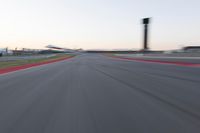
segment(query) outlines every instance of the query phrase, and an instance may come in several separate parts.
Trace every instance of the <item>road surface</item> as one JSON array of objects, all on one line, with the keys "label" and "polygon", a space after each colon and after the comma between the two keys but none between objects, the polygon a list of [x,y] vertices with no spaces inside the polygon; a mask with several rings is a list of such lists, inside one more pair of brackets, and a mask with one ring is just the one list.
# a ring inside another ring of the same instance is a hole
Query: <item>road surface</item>
[{"label": "road surface", "polygon": [[184,67],[173,65],[166,65],[154,63],[149,63],[114,59],[103,55],[93,54],[83,54],[68,60],[6,74],[0,76],[0,133],[200,133],[200,68],[190,67]]}]

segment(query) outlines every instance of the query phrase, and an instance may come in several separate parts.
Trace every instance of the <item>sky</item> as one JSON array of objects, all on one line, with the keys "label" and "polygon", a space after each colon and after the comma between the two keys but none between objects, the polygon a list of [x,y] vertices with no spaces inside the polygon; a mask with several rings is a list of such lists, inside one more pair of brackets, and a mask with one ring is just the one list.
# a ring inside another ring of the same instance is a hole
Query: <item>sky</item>
[{"label": "sky", "polygon": [[99,49],[141,49],[143,41],[143,26],[141,23],[141,18],[150,17],[152,18],[150,26],[149,47],[154,50],[167,50],[180,48],[189,45],[200,45],[200,0],[121,0],[0,0],[0,48],[6,47],[11,48],[43,48],[47,45],[54,45],[67,48]]}]

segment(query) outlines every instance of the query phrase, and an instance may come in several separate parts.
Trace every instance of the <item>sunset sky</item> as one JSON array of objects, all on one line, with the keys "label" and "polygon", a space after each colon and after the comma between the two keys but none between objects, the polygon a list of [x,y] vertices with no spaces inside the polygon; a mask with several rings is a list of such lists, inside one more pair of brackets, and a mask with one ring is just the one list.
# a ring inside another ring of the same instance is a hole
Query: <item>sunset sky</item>
[{"label": "sunset sky", "polygon": [[174,49],[189,45],[200,45],[200,0],[120,0],[0,0],[0,48],[6,47],[13,48],[17,47],[20,48],[43,48],[45,46],[50,44],[68,48],[99,49],[138,49],[142,47],[142,39],[143,31],[141,23],[141,18],[146,17],[152,17],[152,22],[150,26],[150,48],[156,50],[165,49]]}]

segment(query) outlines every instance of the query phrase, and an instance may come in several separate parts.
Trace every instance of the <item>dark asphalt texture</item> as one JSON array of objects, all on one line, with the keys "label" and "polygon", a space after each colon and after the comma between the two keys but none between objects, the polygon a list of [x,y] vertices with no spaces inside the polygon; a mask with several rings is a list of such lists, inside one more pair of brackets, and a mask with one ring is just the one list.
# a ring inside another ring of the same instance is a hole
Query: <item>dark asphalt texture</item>
[{"label": "dark asphalt texture", "polygon": [[11,73],[0,75],[0,133],[200,133],[200,68],[190,67],[185,67],[173,65],[167,65],[115,59],[103,55],[93,54],[83,54],[68,60]]}]

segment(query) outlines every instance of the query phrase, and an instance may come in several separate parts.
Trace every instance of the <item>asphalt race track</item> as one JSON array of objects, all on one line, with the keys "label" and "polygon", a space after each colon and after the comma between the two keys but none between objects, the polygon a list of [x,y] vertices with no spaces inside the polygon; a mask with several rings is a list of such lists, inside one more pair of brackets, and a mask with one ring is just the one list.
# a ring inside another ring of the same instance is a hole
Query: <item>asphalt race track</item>
[{"label": "asphalt race track", "polygon": [[0,133],[200,133],[200,67],[188,67],[172,65],[122,60],[113,58],[98,54],[83,54],[68,60],[10,73],[6,74],[0,75]]}]

